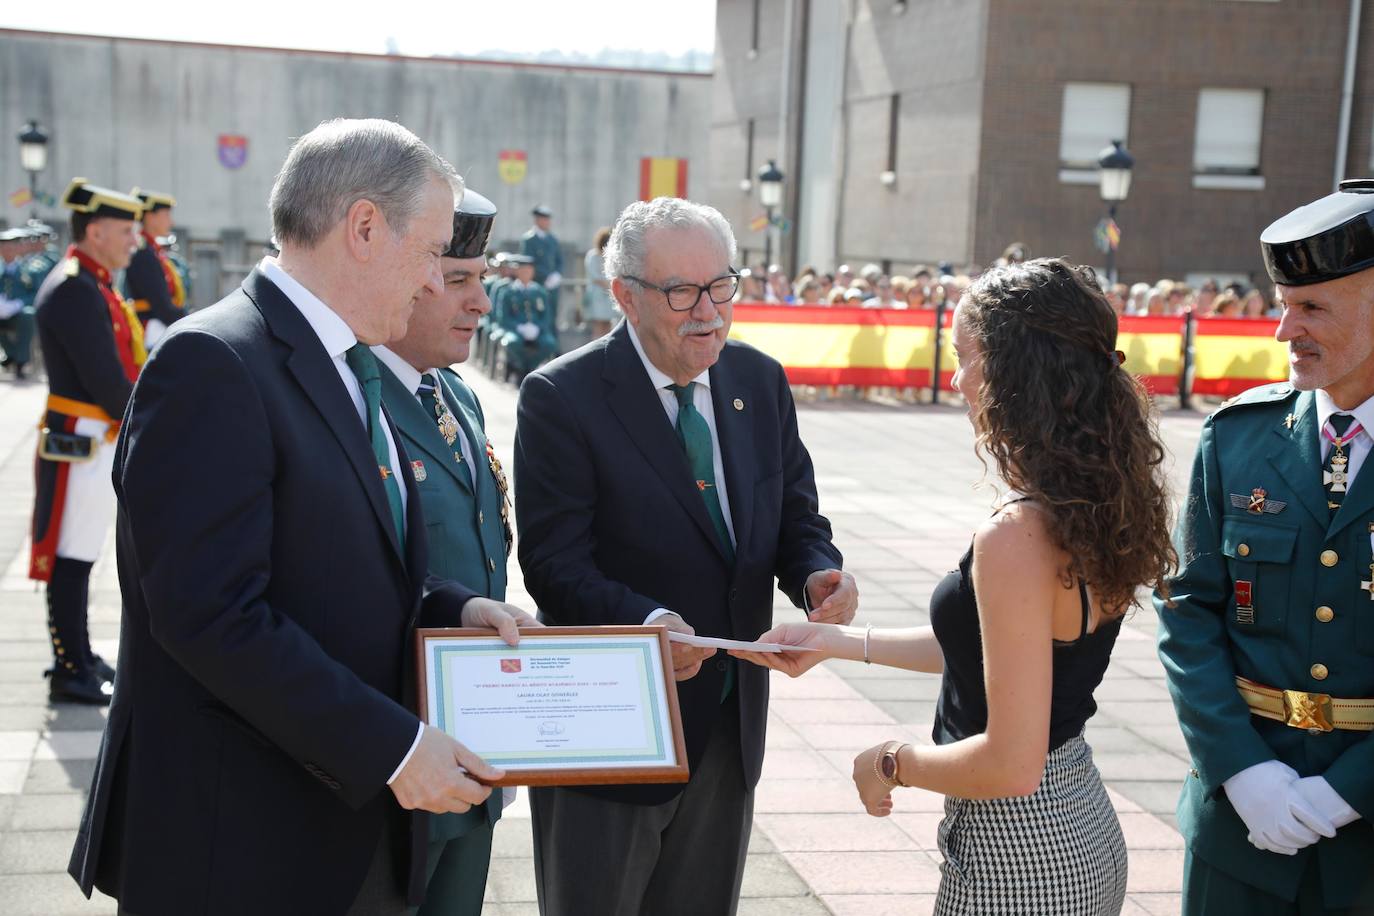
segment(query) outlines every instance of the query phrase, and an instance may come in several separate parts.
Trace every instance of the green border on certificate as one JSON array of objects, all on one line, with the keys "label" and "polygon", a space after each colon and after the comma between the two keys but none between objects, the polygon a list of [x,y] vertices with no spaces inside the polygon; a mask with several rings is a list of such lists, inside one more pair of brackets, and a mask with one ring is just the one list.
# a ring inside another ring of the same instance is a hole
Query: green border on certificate
[{"label": "green border on certificate", "polygon": [[576,627],[521,627],[518,646],[510,646],[487,628],[421,628],[415,632],[414,651],[418,714],[428,726],[441,729],[504,773],[491,784],[500,786],[609,785],[686,782],[690,776],[668,632],[663,626],[602,626]]},{"label": "green border on certificate", "polygon": [[547,641],[531,636],[516,647],[504,645],[469,645],[437,642],[429,647],[431,654],[431,670],[435,672],[435,724],[450,735],[458,732],[452,717],[453,709],[446,702],[452,677],[452,660],[461,657],[498,657],[502,659],[519,658],[546,653],[552,648],[560,655],[624,655],[632,651],[638,663],[637,676],[647,744],[634,747],[606,748],[592,754],[577,748],[560,750],[505,752],[477,747],[471,748],[495,767],[557,763],[568,765],[580,764],[646,762],[672,763],[674,748],[668,743],[663,721],[664,705],[661,695],[661,679],[656,674],[650,652],[657,645],[644,639],[634,640],[559,639],[556,646],[550,646]]}]

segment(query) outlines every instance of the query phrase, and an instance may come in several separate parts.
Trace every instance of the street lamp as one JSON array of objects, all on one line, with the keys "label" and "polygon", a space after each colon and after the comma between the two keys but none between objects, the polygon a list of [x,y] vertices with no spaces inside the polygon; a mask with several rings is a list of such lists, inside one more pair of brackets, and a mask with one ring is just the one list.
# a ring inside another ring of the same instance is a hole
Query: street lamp
[{"label": "street lamp", "polygon": [[[1118,204],[1126,199],[1131,185],[1132,169],[1135,163],[1134,157],[1125,149],[1121,140],[1112,140],[1112,146],[1104,149],[1098,159],[1100,191],[1101,199],[1108,204],[1108,223],[1114,224]],[[1108,283],[1114,285],[1117,279],[1115,263],[1116,242],[1111,239],[1111,224],[1106,228],[1108,237],[1106,248]]]},{"label": "street lamp", "polygon": [[29,173],[29,186],[31,198],[31,218],[37,219],[37,174],[46,168],[48,136],[40,129],[36,120],[30,119],[18,136],[21,148],[20,152],[21,166]]},{"label": "street lamp", "polygon": [[768,223],[765,229],[765,270],[771,267],[771,250],[774,210],[782,205],[784,175],[777,167],[775,161],[770,159],[758,173],[759,202],[765,207]]}]

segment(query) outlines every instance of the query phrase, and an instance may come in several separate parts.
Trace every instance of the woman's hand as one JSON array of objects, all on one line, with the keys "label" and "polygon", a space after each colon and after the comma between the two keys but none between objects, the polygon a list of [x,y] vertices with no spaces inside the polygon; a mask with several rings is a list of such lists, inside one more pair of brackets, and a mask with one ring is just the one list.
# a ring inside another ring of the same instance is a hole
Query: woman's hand
[{"label": "woman's hand", "polygon": [[853,777],[862,804],[868,814],[877,817],[886,817],[892,812],[893,804],[890,787],[880,780],[877,768],[877,760],[890,743],[884,742],[860,753],[855,759]]},{"label": "woman's hand", "polygon": [[816,651],[804,651],[772,653],[730,650],[730,655],[761,666],[781,671],[792,677],[797,677],[827,658],[833,657],[828,638],[838,629],[831,625],[811,623],[785,623],[759,636],[757,641],[777,643]]}]

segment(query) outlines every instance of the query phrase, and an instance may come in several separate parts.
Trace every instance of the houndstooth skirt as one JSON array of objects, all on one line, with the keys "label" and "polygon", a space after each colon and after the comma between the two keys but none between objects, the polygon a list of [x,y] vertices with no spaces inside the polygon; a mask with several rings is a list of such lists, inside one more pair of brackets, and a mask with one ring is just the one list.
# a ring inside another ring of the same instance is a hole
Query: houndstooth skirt
[{"label": "houndstooth skirt", "polygon": [[1120,825],[1092,759],[1091,749],[1080,735],[1050,753],[1039,789],[1027,797],[980,800],[947,797],[937,842],[944,857],[942,876],[934,911],[937,916],[1117,916],[1123,907],[1127,872],[1126,849]]}]

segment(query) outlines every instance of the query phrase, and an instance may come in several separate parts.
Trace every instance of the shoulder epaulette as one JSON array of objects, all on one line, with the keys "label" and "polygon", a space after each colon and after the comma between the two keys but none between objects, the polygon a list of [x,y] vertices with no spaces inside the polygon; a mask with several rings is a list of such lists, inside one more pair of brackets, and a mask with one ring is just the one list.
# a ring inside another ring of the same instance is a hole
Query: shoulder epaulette
[{"label": "shoulder epaulette", "polygon": [[1249,389],[1229,399],[1221,404],[1214,413],[1214,415],[1234,408],[1253,405],[1270,404],[1285,400],[1296,395],[1297,392],[1290,383],[1272,383]]}]

